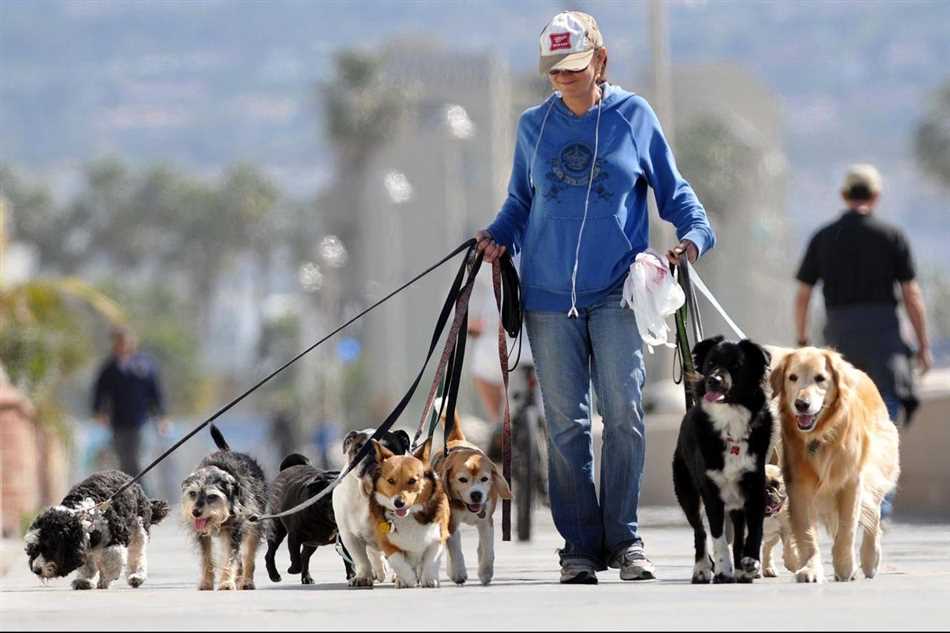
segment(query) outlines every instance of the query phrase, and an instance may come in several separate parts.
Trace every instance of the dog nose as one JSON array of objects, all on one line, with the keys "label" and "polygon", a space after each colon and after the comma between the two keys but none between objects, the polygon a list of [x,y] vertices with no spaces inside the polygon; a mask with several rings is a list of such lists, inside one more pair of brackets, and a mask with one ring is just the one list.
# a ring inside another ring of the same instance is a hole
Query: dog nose
[{"label": "dog nose", "polygon": [[796,399],[794,403],[795,408],[798,412],[802,413],[806,412],[809,408],[809,403],[806,401],[800,399]]},{"label": "dog nose", "polygon": [[712,374],[707,379],[707,387],[711,389],[717,389],[722,387],[723,381],[722,377],[716,374]]},{"label": "dog nose", "polygon": [[393,503],[394,503],[395,508],[400,509],[405,505],[405,503],[401,497],[396,497],[398,498],[395,498]]},{"label": "dog nose", "polygon": [[192,513],[193,517],[200,517],[202,513],[202,509],[195,507],[197,508],[193,508]]},{"label": "dog nose", "polygon": [[481,501],[482,497],[482,492],[478,491],[472,491],[470,494],[471,499],[473,503],[478,503]]}]

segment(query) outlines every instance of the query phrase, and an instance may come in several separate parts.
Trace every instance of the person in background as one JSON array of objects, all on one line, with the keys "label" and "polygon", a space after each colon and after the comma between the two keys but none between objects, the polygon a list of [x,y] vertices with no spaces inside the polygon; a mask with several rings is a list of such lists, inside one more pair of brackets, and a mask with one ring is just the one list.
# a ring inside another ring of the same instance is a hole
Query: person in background
[{"label": "person in background", "polygon": [[110,427],[113,439],[113,445],[121,470],[133,476],[140,472],[143,428],[153,415],[159,420],[159,433],[167,434],[167,424],[163,417],[165,411],[163,397],[156,363],[147,355],[138,351],[136,338],[131,331],[123,327],[117,327],[111,332],[112,352],[102,365],[94,382],[92,408],[93,412],[99,422]]},{"label": "person in background", "polygon": [[[914,261],[908,241],[900,229],[877,218],[874,213],[882,191],[882,179],[877,169],[871,164],[855,164],[848,170],[840,191],[846,208],[838,219],[818,230],[809,242],[797,274],[799,285],[795,302],[795,322],[799,347],[809,345],[808,326],[809,306],[814,286],[821,281],[826,312],[825,343],[841,352],[847,360],[870,376],[879,390],[892,420],[898,425],[906,425],[919,403],[914,393],[912,362],[914,355],[921,373],[927,372],[933,363],[927,332],[923,296],[916,278]],[[914,352],[902,337],[899,324],[895,286],[899,287],[901,297],[916,336],[917,346]],[[882,517],[886,518],[892,510],[893,495],[882,504]]]},{"label": "person in background", "polygon": [[[655,567],[646,554],[638,522],[638,505],[645,458],[645,435],[642,396],[645,374],[642,344],[633,310],[620,306],[625,277],[636,255],[649,247],[648,191],[652,186],[661,218],[675,225],[679,242],[666,253],[671,262],[686,254],[691,262],[714,246],[715,237],[702,204],[679,171],[655,113],[645,99],[606,81],[608,51],[596,21],[589,15],[577,11],[558,13],[540,34],[540,72],[548,78],[554,93],[541,104],[524,112],[519,120],[514,160],[507,197],[493,223],[475,236],[488,263],[508,250],[522,252],[521,279],[525,320],[542,394],[549,447],[549,494],[553,519],[565,543],[560,552],[561,584],[596,584],[596,571],[618,567],[621,580],[655,579]],[[599,497],[594,485],[593,469],[591,381],[603,419],[603,448]]]}]

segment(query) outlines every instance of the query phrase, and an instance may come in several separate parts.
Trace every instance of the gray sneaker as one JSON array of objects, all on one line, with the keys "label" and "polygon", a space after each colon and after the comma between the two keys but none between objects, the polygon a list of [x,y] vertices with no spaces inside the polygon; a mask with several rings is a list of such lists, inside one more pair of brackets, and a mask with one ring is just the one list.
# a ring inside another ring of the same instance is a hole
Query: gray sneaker
[{"label": "gray sneaker", "polygon": [[561,569],[560,584],[597,584],[596,570],[592,564],[588,562],[580,560],[562,561]]},{"label": "gray sneaker", "polygon": [[618,553],[610,562],[609,566],[612,568],[620,568],[620,579],[626,581],[633,580],[651,580],[656,578],[655,570],[655,566],[647,557],[642,543],[635,543],[630,545],[624,550]]}]

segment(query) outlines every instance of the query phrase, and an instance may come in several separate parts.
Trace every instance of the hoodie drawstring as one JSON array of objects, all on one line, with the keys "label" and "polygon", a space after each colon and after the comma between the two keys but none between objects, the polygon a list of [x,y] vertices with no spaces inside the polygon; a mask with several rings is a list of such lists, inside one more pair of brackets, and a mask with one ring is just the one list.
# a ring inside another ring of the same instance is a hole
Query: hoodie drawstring
[{"label": "hoodie drawstring", "polygon": [[604,96],[602,90],[600,100],[598,104],[598,109],[595,127],[595,142],[591,168],[585,200],[585,204],[583,217],[578,237],[575,254],[575,259],[571,279],[572,284],[571,289],[571,299],[572,303],[571,308],[568,313],[568,317],[574,319],[578,318],[578,311],[576,305],[576,280],[579,262],[579,255],[581,243],[589,208],[589,197],[595,172],[599,141],[599,125],[602,109]]}]

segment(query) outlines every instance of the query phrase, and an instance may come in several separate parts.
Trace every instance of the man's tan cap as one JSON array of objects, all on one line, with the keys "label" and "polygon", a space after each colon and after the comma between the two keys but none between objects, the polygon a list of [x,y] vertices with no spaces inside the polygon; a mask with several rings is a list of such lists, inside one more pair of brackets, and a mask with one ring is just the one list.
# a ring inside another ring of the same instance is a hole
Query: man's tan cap
[{"label": "man's tan cap", "polygon": [[604,41],[595,19],[588,14],[576,11],[558,13],[543,30],[539,38],[540,52],[539,71],[546,75],[552,70],[568,70],[577,71],[582,70],[590,64],[595,50],[604,46]]},{"label": "man's tan cap", "polygon": [[848,170],[841,188],[842,193],[847,193],[857,186],[864,186],[874,195],[880,194],[882,190],[882,178],[877,168],[870,164],[864,163],[851,165]]}]

